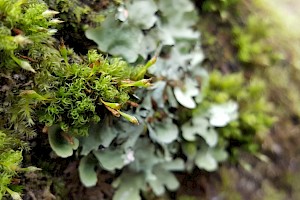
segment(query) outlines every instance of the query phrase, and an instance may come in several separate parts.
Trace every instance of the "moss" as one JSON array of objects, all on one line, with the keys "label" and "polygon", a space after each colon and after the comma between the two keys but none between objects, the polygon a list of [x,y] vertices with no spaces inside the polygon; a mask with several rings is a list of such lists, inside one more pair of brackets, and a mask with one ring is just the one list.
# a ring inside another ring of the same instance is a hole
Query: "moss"
[{"label": "moss", "polygon": [[2,0],[0,6],[3,17],[1,25],[1,29],[6,31],[1,33],[1,39],[7,42],[3,42],[0,53],[1,60],[0,69],[0,74],[2,85],[0,103],[2,113],[0,122],[0,127],[13,129],[18,133],[26,134],[30,137],[34,134],[29,128],[33,123],[32,114],[34,106],[29,106],[29,104],[35,104],[40,100],[36,98],[30,102],[27,98],[22,98],[20,94],[25,90],[31,89],[35,87],[34,74],[45,73],[45,69],[41,65],[47,60],[50,68],[55,60],[59,60],[49,49],[54,49],[52,36],[55,31],[52,27],[57,23],[52,21],[55,13],[46,16],[47,5],[34,0],[27,1],[6,1]]},{"label": "moss", "polygon": [[226,21],[231,18],[229,17],[231,16],[235,16],[237,13],[236,7],[240,0],[207,0],[197,1],[195,0],[196,5],[199,7],[201,12],[206,14],[210,14],[217,15],[223,20],[221,21]]},{"label": "moss", "polygon": [[[121,116],[134,123],[138,123],[135,118],[121,111],[129,99],[133,88],[150,86],[149,80],[142,79],[145,72],[144,67],[131,67],[125,62],[118,58],[110,59],[105,58],[94,50],[89,51],[87,56],[79,56],[71,49],[65,47],[63,43],[59,43],[53,36],[56,32],[55,27],[62,21],[55,17],[56,11],[49,10],[46,4],[38,0],[0,0],[0,56],[1,60],[0,67],[0,128],[10,135],[0,134],[0,166],[1,174],[0,187],[1,195],[8,192],[12,195],[19,195],[10,188],[11,182],[22,159],[22,152],[20,147],[26,147],[20,139],[26,140],[35,136],[36,132],[41,132],[44,126],[58,124],[64,131],[74,135],[87,135],[89,125],[98,121],[111,113],[117,117]],[[134,75],[140,75],[137,80]],[[77,14],[77,19],[81,18]]]},{"label": "moss", "polygon": [[282,57],[280,53],[276,52],[274,53],[272,46],[269,43],[268,39],[272,33],[271,23],[266,19],[262,20],[262,17],[258,15],[250,15],[245,22],[244,26],[235,25],[232,30],[233,36],[233,44],[237,47],[238,51],[237,52],[239,60],[245,63],[250,63],[257,66],[269,66],[273,64],[277,61]]},{"label": "moss", "polygon": [[260,79],[256,78],[251,79],[249,82],[245,79],[242,73],[239,73],[224,75],[217,71],[215,71],[210,74],[210,78],[208,86],[204,90],[204,101],[198,108],[197,112],[201,112],[204,108],[204,110],[213,104],[221,104],[230,101],[234,101],[238,103],[239,107],[239,116],[237,120],[233,121],[225,127],[217,129],[220,135],[220,139],[219,143],[227,145],[231,152],[234,153],[239,149],[239,150],[243,149],[250,152],[254,153],[258,151],[259,144],[254,141],[263,139],[268,130],[275,120],[276,119],[270,115],[273,108],[271,103],[267,99],[265,82]]},{"label": "moss", "polygon": [[[4,18],[1,28],[6,31],[2,31],[3,41],[0,54],[3,58],[0,71],[3,79],[5,90],[1,95],[1,112],[4,113],[0,121],[2,126],[9,129],[14,128],[17,133],[24,133],[30,136],[34,136],[34,127],[37,122],[50,126],[54,124],[61,124],[61,128],[65,131],[69,131],[77,135],[86,135],[90,123],[99,121],[101,117],[99,113],[104,113],[99,107],[105,107],[103,102],[119,104],[118,108],[109,108],[117,116],[125,114],[118,111],[129,99],[130,88],[134,86],[135,81],[130,81],[132,74],[138,74],[142,68],[133,68],[123,61],[119,59],[105,59],[95,51],[90,51],[86,57],[81,57],[74,53],[73,49],[67,49],[62,43],[60,48],[56,50],[57,41],[52,37],[53,33],[53,26],[58,24],[61,21],[53,16],[58,12],[47,10],[47,5],[36,0],[30,0],[26,4],[19,1],[3,1],[2,6],[2,14]],[[56,4],[66,9],[71,9],[71,2],[60,1]],[[12,8],[16,11],[11,12]]]},{"label": "moss", "polygon": [[0,199],[2,199],[6,194],[19,195],[15,192],[19,192],[19,190],[15,185],[14,187],[11,183],[14,177],[17,176],[18,171],[20,168],[20,164],[22,160],[22,147],[23,145],[20,140],[10,136],[2,131],[0,131]]},{"label": "moss", "polygon": [[207,12],[214,12],[218,11],[220,12],[225,11],[229,9],[229,7],[236,5],[237,2],[239,2],[239,0],[205,0],[202,5],[202,9]]},{"label": "moss", "polygon": [[89,51],[88,55],[85,59],[78,63],[69,64],[68,60],[59,71],[52,71],[52,76],[55,77],[56,82],[51,84],[47,83],[52,86],[47,90],[51,96],[47,99],[44,94],[44,104],[39,109],[38,113],[39,122],[43,123],[47,126],[51,126],[55,124],[60,124],[62,130],[67,131],[74,135],[87,135],[89,124],[99,122],[100,118],[104,117],[103,112],[104,112],[103,107],[110,107],[107,109],[115,109],[116,111],[126,104],[130,97],[129,95],[131,86],[125,86],[123,81],[134,83],[134,81],[130,81],[132,74],[136,73],[139,68],[130,67],[127,63],[119,59],[113,59],[109,60],[104,58],[94,50],[95,51]]}]

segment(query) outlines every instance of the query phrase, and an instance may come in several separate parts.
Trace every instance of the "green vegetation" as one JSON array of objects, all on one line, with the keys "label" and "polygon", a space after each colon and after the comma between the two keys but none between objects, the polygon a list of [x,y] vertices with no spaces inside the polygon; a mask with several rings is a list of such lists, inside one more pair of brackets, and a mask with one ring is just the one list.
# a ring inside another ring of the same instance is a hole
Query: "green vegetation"
[{"label": "green vegetation", "polygon": [[[232,147],[233,151],[246,150],[254,153],[258,152],[258,144],[254,142],[256,135],[267,131],[274,119],[269,115],[270,107],[265,96],[261,96],[265,88],[262,82],[254,79],[251,84],[247,84],[241,74],[222,78],[221,74],[215,73],[208,76],[206,70],[199,65],[203,58],[201,50],[197,46],[199,33],[193,30],[191,25],[196,24],[192,7],[187,1],[181,1],[177,4],[187,9],[177,9],[171,6],[172,1],[159,1],[155,3],[151,1],[134,1],[124,5],[118,12],[119,19],[115,19],[116,14],[108,14],[101,27],[91,28],[86,31],[86,36],[98,44],[98,48],[113,55],[121,55],[130,62],[141,62],[140,60],[150,54],[157,54],[154,47],[160,42],[163,48],[156,64],[147,70],[152,76],[160,77],[149,90],[141,95],[142,100],[138,110],[134,113],[140,120],[141,125],[135,129],[136,136],[126,135],[127,125],[121,123],[118,127],[124,127],[121,134],[118,129],[112,130],[108,134],[109,127],[107,123],[101,124],[102,128],[92,128],[89,137],[83,140],[81,153],[88,156],[82,158],[79,170],[83,183],[88,186],[95,185],[97,180],[94,168],[97,166],[111,171],[122,169],[122,173],[117,182],[117,191],[114,198],[119,199],[131,188],[135,188],[132,195],[127,199],[139,199],[139,190],[145,191],[148,185],[157,196],[161,195],[165,191],[164,186],[169,190],[173,190],[179,187],[178,182],[169,171],[174,170],[178,171],[192,170],[196,167],[212,172],[218,168],[218,163],[224,161],[228,156],[226,149]],[[142,13],[132,11],[141,7],[149,7],[143,18],[138,15]],[[181,116],[182,111],[192,113],[191,117]],[[184,166],[180,152],[182,151],[187,158]],[[181,24],[174,23],[174,17],[185,23]],[[180,30],[177,34],[169,30],[176,27]],[[231,140],[235,140],[239,145],[235,146],[230,144]],[[135,181],[125,181],[129,174]],[[123,17],[124,12],[129,11],[129,18]],[[149,149],[138,147],[143,142],[145,147],[149,145]],[[148,47],[145,52],[139,47],[142,45]],[[126,142],[116,143],[122,138],[126,138]],[[162,14],[158,17],[154,15],[157,11]],[[97,135],[102,132],[107,134],[98,137]],[[135,41],[131,40],[130,35],[134,35]],[[154,151],[154,145],[161,147]],[[107,162],[113,156],[115,161]],[[165,170],[166,165],[170,166],[170,170]],[[106,149],[96,149],[103,145]],[[219,114],[227,118],[218,118]],[[150,137],[140,137],[145,134]],[[241,114],[237,107],[241,107]],[[121,51],[126,48],[130,51]],[[235,90],[239,95],[235,96]],[[147,162],[144,160],[147,154]],[[185,18],[190,15],[194,17]],[[198,112],[192,110],[197,108]],[[205,87],[208,82],[209,87]]]},{"label": "green vegetation", "polygon": [[265,82],[258,78],[253,78],[249,81],[246,80],[241,73],[231,74],[225,76],[216,71],[210,74],[210,80],[208,86],[203,93],[204,93],[204,101],[200,108],[215,103],[221,104],[230,101],[236,101],[239,106],[239,116],[225,127],[220,129],[219,132],[223,142],[230,142],[233,144],[228,144],[230,149],[234,151],[238,151],[238,149],[243,149],[253,153],[257,153],[259,149],[258,143],[252,143],[256,139],[263,140],[265,134],[275,120],[271,115],[274,106],[268,101],[267,96],[263,95],[266,93],[266,87]]},{"label": "green vegetation", "polygon": [[231,19],[230,15],[231,16],[238,12],[236,8],[239,2],[241,2],[241,0],[206,0],[202,1],[198,0],[199,1],[195,0],[196,4],[198,3],[200,6],[202,12],[207,13],[216,13],[220,16],[222,20],[226,20]]},{"label": "green vegetation", "polygon": [[[106,59],[95,51],[89,51],[87,57],[79,57],[70,49],[61,44],[59,49],[55,49],[56,40],[51,36],[58,30],[51,28],[62,21],[54,17],[58,12],[47,9],[47,5],[38,1],[4,1],[0,2],[2,22],[1,20],[1,49],[0,53],[1,61],[1,96],[0,100],[1,110],[0,127],[10,132],[13,138],[33,137],[37,131],[41,132],[37,125],[51,126],[58,124],[65,138],[70,139],[66,141],[72,144],[74,135],[87,135],[89,123],[98,122],[107,113],[111,113],[117,117],[121,116],[133,123],[138,124],[137,119],[121,110],[130,98],[133,87],[146,87],[150,85],[150,80],[142,79],[146,69],[153,64],[153,59],[144,67],[131,67],[125,62],[118,58]],[[22,159],[21,152],[3,152],[3,157],[10,153],[14,157],[19,156],[15,163],[17,165]],[[10,172],[3,186],[2,192],[11,191],[6,187],[12,175]],[[5,136],[3,140],[10,141]]]},{"label": "green vegetation", "polygon": [[[37,93],[45,93],[46,84],[44,79],[40,85],[36,84],[35,74],[37,78],[44,74],[49,73],[46,69],[52,67],[52,63],[56,63],[60,60],[58,52],[52,46],[54,40],[50,37],[57,31],[51,27],[57,23],[53,18],[56,12],[47,10],[46,4],[40,3],[33,1],[26,3],[22,1],[1,1],[1,13],[2,17],[1,30],[3,30],[1,34],[1,49],[0,53],[1,61],[1,81],[2,85],[0,102],[1,108],[1,115],[0,126],[9,129],[13,128],[16,133],[26,135],[30,137],[34,136],[34,132],[30,128],[34,125],[33,110],[38,103],[47,99]],[[33,89],[37,89],[36,93]],[[47,65],[45,65],[47,59]]]},{"label": "green vegetation", "polygon": [[239,60],[245,63],[250,63],[251,65],[268,66],[272,65],[283,56],[278,52],[273,53],[273,48],[269,43],[271,42],[269,38],[273,34],[272,32],[271,23],[267,19],[263,20],[259,15],[250,15],[245,22],[245,26],[239,26],[235,25],[233,28],[233,41],[234,45],[238,48],[238,56]]},{"label": "green vegetation", "polygon": [[[39,113],[39,121],[49,127],[56,124],[60,124],[60,128],[65,132],[75,135],[79,135],[84,136],[88,135],[88,128],[90,123],[96,123],[100,121],[100,113],[104,112],[101,107],[105,107],[116,116],[125,115],[120,110],[130,99],[129,94],[133,86],[148,87],[150,80],[142,79],[144,80],[133,81],[140,72],[138,67],[134,68],[119,59],[113,59],[109,61],[105,59],[95,51],[89,51],[86,62],[69,64],[65,56],[66,63],[65,67],[52,72],[52,76],[55,80],[55,83],[51,85],[50,91],[54,93],[44,104],[47,106],[41,106]],[[68,51],[65,49],[61,49],[61,51]]]},{"label": "green vegetation", "polygon": [[[43,2],[38,0],[0,0],[0,80],[2,84],[0,90],[0,127],[4,133],[0,132],[0,168],[5,176],[0,183],[1,196],[9,192],[15,199],[19,199],[19,188],[11,185],[13,178],[18,172],[35,169],[18,167],[22,160],[22,147],[26,147],[25,142],[38,134],[47,133],[50,146],[57,155],[64,158],[73,156],[80,159],[78,170],[80,179],[84,186],[89,187],[97,185],[99,171],[109,171],[112,175],[112,185],[115,189],[113,200],[138,200],[150,194],[154,196],[168,196],[168,191],[174,191],[181,186],[173,172],[190,172],[196,168],[210,172],[218,169],[219,164],[228,158],[235,158],[240,150],[258,154],[260,140],[275,120],[269,115],[272,108],[265,95],[265,83],[257,78],[245,79],[242,73],[227,75],[216,72],[209,73],[201,64],[204,58],[200,43],[200,32],[195,29],[198,19],[194,4],[188,0],[179,0],[175,5],[173,0],[138,0],[110,3],[110,9],[97,11],[109,5],[96,8],[98,1],[68,1],[60,0]],[[250,63],[259,54],[269,53],[269,49],[261,43],[253,40],[266,37],[263,30],[256,30],[255,20],[250,20],[245,34],[244,29],[234,29],[240,61]],[[225,10],[237,1],[205,1],[203,5],[207,11]],[[94,42],[98,45],[99,52],[94,49]],[[53,9],[58,11],[49,10],[48,5]]]},{"label": "green vegetation", "polygon": [[24,138],[24,134],[28,137],[32,137],[36,134],[32,128],[34,123],[33,118],[33,110],[36,105],[41,99],[36,96],[30,99],[26,97],[26,90],[35,88],[34,83],[34,74],[40,74],[41,67],[41,63],[50,57],[56,59],[51,55],[51,51],[44,52],[45,49],[51,49],[52,42],[51,37],[57,30],[50,28],[58,22],[53,18],[56,12],[48,11],[46,4],[35,1],[12,1],[0,0],[0,14],[1,18],[0,35],[1,40],[0,53],[1,62],[0,63],[0,76],[1,86],[0,109],[1,115],[0,119],[1,135],[0,155],[1,159],[1,182],[0,186],[1,190],[1,197],[8,193],[15,199],[21,199],[20,195],[16,192],[20,192],[20,188],[11,184],[14,176],[21,171],[20,164],[22,160],[22,149],[27,146],[21,142],[19,138]]},{"label": "green vegetation", "polygon": [[240,1],[238,0],[205,0],[203,3],[202,8],[204,11],[213,12],[219,11],[217,12],[223,12],[227,10],[228,10],[229,7],[235,5]]},{"label": "green vegetation", "polygon": [[4,132],[0,131],[0,183],[0,197],[2,200],[3,196],[7,193],[10,194],[13,198],[14,199],[21,199],[20,195],[19,194],[21,188],[17,186],[17,187],[11,184],[13,179],[17,174],[17,173],[21,168],[20,169],[20,164],[22,160],[22,150],[19,148],[22,146],[20,141],[16,138],[10,137],[6,134]]}]

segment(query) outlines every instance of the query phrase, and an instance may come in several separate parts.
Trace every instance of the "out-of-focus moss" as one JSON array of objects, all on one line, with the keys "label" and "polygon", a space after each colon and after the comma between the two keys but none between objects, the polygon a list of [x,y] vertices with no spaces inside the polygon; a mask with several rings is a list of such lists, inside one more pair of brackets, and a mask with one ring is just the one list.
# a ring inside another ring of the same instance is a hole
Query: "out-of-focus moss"
[{"label": "out-of-focus moss", "polygon": [[207,108],[212,104],[221,104],[230,101],[234,101],[238,103],[239,107],[239,114],[238,119],[233,121],[226,126],[218,129],[220,136],[219,143],[226,145],[233,153],[237,151],[237,147],[253,153],[257,152],[259,149],[259,143],[254,142],[258,139],[263,139],[268,130],[275,120],[275,118],[271,115],[272,105],[268,100],[265,82],[258,78],[253,78],[249,80],[246,80],[242,73],[237,73],[224,75],[217,71],[215,71],[210,74],[209,84],[204,90],[204,102],[198,107],[198,111]]}]

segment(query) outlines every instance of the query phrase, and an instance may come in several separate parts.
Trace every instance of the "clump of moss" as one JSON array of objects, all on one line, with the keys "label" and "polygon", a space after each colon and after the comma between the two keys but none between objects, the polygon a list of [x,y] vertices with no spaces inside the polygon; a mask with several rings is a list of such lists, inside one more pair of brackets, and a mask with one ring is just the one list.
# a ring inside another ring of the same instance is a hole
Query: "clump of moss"
[{"label": "clump of moss", "polygon": [[[16,195],[10,186],[13,177],[22,159],[22,149],[16,149],[14,145],[20,143],[21,139],[25,140],[30,137],[35,136],[36,132],[41,132],[42,127],[58,124],[63,131],[75,135],[87,135],[90,123],[95,123],[109,113],[117,117],[122,116],[133,123],[138,123],[137,119],[120,110],[129,101],[133,87],[146,87],[150,85],[150,80],[143,79],[146,69],[153,63],[152,61],[145,66],[137,67],[131,67],[125,62],[117,58],[111,59],[106,59],[95,51],[89,51],[88,56],[78,56],[72,49],[68,49],[61,43],[58,49],[59,43],[53,36],[57,31],[56,26],[63,21],[55,16],[58,12],[48,9],[47,5],[39,0],[0,0],[0,56],[1,60],[0,67],[0,129],[10,134],[0,133],[0,168],[1,172],[0,183],[0,191],[1,195],[7,192]],[[15,195],[15,199],[20,198]]]},{"label": "clump of moss", "polygon": [[[29,147],[20,139],[25,139],[24,135],[31,137],[35,135],[33,127],[34,122],[33,111],[37,103],[41,100],[35,96],[31,99],[26,97],[26,90],[36,88],[34,77],[37,74],[45,72],[42,67],[42,63],[50,57],[57,58],[53,56],[51,51],[43,51],[45,50],[54,49],[52,35],[57,31],[53,27],[61,21],[53,17],[58,13],[47,9],[47,5],[37,0],[0,0],[0,84],[0,130],[0,147],[0,199],[7,193],[11,195],[13,199],[21,199],[19,194],[20,190],[20,186],[11,184],[18,172],[29,170],[19,167],[22,160],[22,150]],[[53,60],[48,60],[51,66]]]},{"label": "clump of moss", "polygon": [[[43,123],[47,126],[51,126],[55,124],[60,124],[61,129],[76,135],[87,135],[90,123],[97,123],[103,115],[103,108],[106,108],[113,113],[116,117],[125,114],[119,110],[127,103],[130,98],[130,94],[132,86],[143,86],[145,87],[149,85],[149,80],[132,81],[133,77],[138,73],[141,68],[129,66],[127,63],[117,58],[109,60],[99,54],[94,50],[90,50],[86,58],[79,62],[69,64],[68,58],[65,56],[66,64],[58,71],[51,71],[52,75],[56,80],[48,90],[52,95],[48,99],[44,97],[44,105],[39,108],[39,122]],[[65,48],[60,51],[67,51]]]},{"label": "clump of moss", "polygon": [[[34,123],[32,116],[33,110],[35,106],[42,99],[36,98],[23,98],[25,95],[24,91],[38,87],[35,81],[35,75],[40,74],[46,74],[48,69],[52,67],[54,63],[61,61],[53,46],[53,41],[52,36],[57,30],[53,28],[61,20],[54,18],[56,11],[47,10],[46,4],[36,0],[19,1],[15,0],[11,1],[1,0],[0,5],[1,24],[0,25],[0,56],[1,60],[0,67],[0,78],[1,82],[0,95],[0,127],[12,130],[19,134],[26,135],[30,137],[34,136],[34,131],[30,128]],[[42,80],[41,85],[45,85]],[[47,61],[48,65],[44,65]]]},{"label": "clump of moss", "polygon": [[282,56],[278,52],[274,53],[271,45],[267,44],[271,42],[267,40],[272,33],[271,23],[267,20],[261,20],[261,17],[256,15],[250,15],[245,22],[245,26],[234,25],[232,30],[233,36],[233,43],[238,49],[237,53],[239,60],[245,63],[249,63],[260,66],[269,66],[280,58]]},{"label": "clump of moss", "polygon": [[4,194],[9,194],[15,199],[16,199],[21,196],[19,194],[21,188],[11,184],[13,179],[17,174],[18,170],[20,170],[20,164],[22,160],[22,147],[24,144],[19,140],[15,138],[10,136],[2,131],[0,131],[0,199],[1,199],[6,195]]},{"label": "clump of moss", "polygon": [[[0,199],[7,193],[11,195],[13,199],[21,199],[19,194],[20,190],[20,186],[12,184],[12,182],[17,173],[26,170],[20,167],[22,159],[22,149],[29,147],[20,139],[25,139],[24,135],[31,137],[35,134],[32,128],[34,121],[32,114],[36,103],[41,100],[36,97],[30,99],[24,96],[26,90],[35,88],[35,83],[34,78],[35,74],[42,73],[41,67],[42,61],[46,60],[51,53],[43,51],[45,49],[52,49],[52,35],[57,31],[52,27],[61,21],[53,17],[58,13],[54,11],[47,10],[47,5],[37,0],[0,0],[0,83],[0,130],[0,138]],[[34,56],[35,54],[43,56]]]},{"label": "clump of moss", "polygon": [[85,59],[77,55],[71,50],[66,48],[62,43],[60,50],[56,48],[58,42],[52,36],[57,30],[52,28],[63,22],[59,19],[54,17],[58,12],[47,9],[47,5],[36,0],[20,1],[10,1],[2,0],[0,5],[2,20],[0,31],[2,41],[0,55],[2,59],[0,71],[1,80],[4,84],[1,89],[0,110],[2,114],[0,122],[2,127],[9,129],[14,129],[16,133],[23,133],[33,137],[35,130],[34,126],[39,122],[48,126],[60,123],[62,130],[71,132],[75,135],[86,135],[89,124],[100,120],[101,106],[108,108],[115,116],[123,116],[136,123],[135,119],[119,110],[129,99],[130,88],[137,86],[144,86],[149,85],[149,80],[135,81],[129,79],[135,74],[139,74],[142,80],[145,69],[131,67],[119,59],[105,59],[95,51],[90,51]]},{"label": "clump of moss", "polygon": [[236,6],[240,1],[241,0],[204,0],[200,1],[194,0],[196,4],[199,8],[202,13],[208,14],[211,16],[210,14],[216,14],[221,17],[222,21],[226,21],[231,18],[229,17],[237,13]]},{"label": "clump of moss", "polygon": [[255,153],[259,150],[259,143],[254,142],[259,139],[263,139],[265,134],[276,119],[271,114],[272,108],[272,104],[268,101],[266,93],[266,87],[263,81],[257,78],[254,78],[248,81],[245,78],[242,73],[228,74],[226,76],[217,71],[215,71],[210,74],[210,78],[208,86],[203,91],[205,97],[203,102],[198,109],[204,109],[212,104],[221,104],[230,101],[234,101],[238,103],[239,107],[239,114],[238,119],[233,121],[226,126],[218,129],[220,136],[219,142],[225,144],[230,150],[233,153],[239,149]]}]

